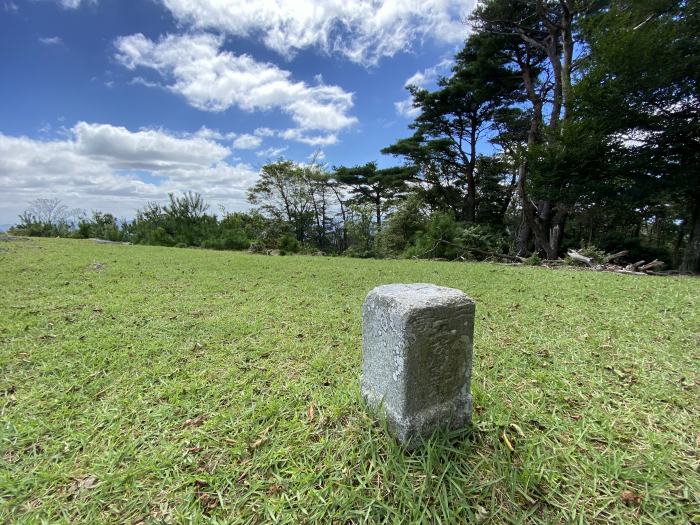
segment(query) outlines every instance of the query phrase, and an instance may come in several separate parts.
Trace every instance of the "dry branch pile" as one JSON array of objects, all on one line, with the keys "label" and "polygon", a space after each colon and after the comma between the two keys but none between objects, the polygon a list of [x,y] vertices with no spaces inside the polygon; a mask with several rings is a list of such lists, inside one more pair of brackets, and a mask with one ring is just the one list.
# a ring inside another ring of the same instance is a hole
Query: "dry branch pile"
[{"label": "dry branch pile", "polygon": [[643,260],[630,264],[625,265],[615,264],[615,261],[627,255],[628,251],[624,250],[608,256],[604,263],[596,263],[589,257],[587,257],[570,248],[567,253],[568,257],[577,262],[583,263],[588,269],[599,271],[604,271],[635,275],[665,275],[653,270],[659,269],[664,266],[664,262],[656,259],[648,263]]}]

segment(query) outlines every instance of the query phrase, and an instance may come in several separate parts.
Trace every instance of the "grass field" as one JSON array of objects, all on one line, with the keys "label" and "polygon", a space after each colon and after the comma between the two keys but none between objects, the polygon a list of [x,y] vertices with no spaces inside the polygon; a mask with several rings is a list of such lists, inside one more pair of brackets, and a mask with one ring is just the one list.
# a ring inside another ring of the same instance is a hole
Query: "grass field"
[{"label": "grass field", "polygon": [[[482,264],[305,257],[272,257],[200,250],[97,244],[88,241],[29,240],[0,243],[0,522],[5,523],[567,523],[691,523],[700,521],[700,279],[665,278]],[[371,287],[388,282],[429,282],[461,289],[477,301],[474,374],[474,427],[469,431],[436,435],[419,451],[404,453],[364,411],[359,400],[358,380],[361,362],[361,303]]]}]

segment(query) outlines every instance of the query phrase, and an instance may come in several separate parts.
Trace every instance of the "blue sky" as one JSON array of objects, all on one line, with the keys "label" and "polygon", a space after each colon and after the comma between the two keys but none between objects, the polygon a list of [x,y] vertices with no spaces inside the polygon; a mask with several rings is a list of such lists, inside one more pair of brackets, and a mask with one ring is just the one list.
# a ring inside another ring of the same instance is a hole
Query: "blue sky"
[{"label": "blue sky", "polygon": [[363,163],[374,159],[387,166],[399,161],[380,155],[379,149],[410,133],[411,107],[405,87],[407,81],[429,87],[439,75],[449,72],[450,60],[469,30],[462,22],[472,7],[472,0],[327,0],[127,0],[0,0],[0,201],[0,223],[12,223],[32,198],[57,197],[73,208],[98,209],[129,217],[148,200],[164,200],[169,191],[200,191],[214,208],[245,209],[245,189],[254,183],[261,165],[280,156],[303,162],[315,154],[330,166]]}]

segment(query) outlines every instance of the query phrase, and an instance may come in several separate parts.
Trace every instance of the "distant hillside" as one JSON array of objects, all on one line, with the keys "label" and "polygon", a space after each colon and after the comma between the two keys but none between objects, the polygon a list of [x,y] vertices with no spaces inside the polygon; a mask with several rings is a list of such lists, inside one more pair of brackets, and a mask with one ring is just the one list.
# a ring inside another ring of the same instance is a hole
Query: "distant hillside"
[{"label": "distant hillside", "polygon": [[9,228],[13,226],[12,224],[0,224],[0,232],[5,232],[9,230]]}]

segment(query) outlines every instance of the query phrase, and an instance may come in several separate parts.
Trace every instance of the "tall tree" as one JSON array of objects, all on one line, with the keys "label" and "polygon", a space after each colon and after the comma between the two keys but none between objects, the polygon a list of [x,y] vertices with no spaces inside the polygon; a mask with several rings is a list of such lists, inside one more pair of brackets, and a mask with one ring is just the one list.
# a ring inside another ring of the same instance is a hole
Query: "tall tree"
[{"label": "tall tree", "polygon": [[516,96],[516,83],[513,74],[504,68],[504,63],[492,59],[496,56],[490,48],[493,42],[475,34],[467,42],[464,48],[456,57],[452,75],[439,81],[439,89],[433,92],[413,86],[409,88],[414,101],[414,105],[420,112],[410,127],[415,130],[414,135],[382,150],[381,152],[405,157],[421,169],[423,182],[433,187],[437,194],[452,199],[455,195],[450,187],[462,189],[462,202],[454,206],[458,218],[471,223],[476,218],[477,194],[475,171],[477,160],[477,144],[490,125],[496,111]]},{"label": "tall tree", "polygon": [[[566,170],[567,162],[552,163],[551,159],[560,159],[569,153],[561,142],[574,110],[572,82],[580,20],[600,7],[598,0],[486,0],[472,14],[472,23],[480,34],[489,36],[501,45],[500,57],[506,57],[511,70],[520,76],[530,107],[531,122],[527,138],[527,155],[522,157],[519,170],[518,189],[526,233],[533,232],[537,249],[543,251],[548,258],[556,258],[563,236],[566,217],[574,204],[560,197],[573,193],[567,190],[572,177]],[[550,161],[546,178],[532,177],[539,172],[534,165],[543,157]],[[521,239],[527,239],[528,235],[522,235]]]},{"label": "tall tree", "polygon": [[700,272],[700,37],[700,4],[692,1],[656,0],[612,1],[610,9],[593,19],[587,27],[587,36],[590,43],[590,61],[587,73],[578,88],[581,107],[593,125],[603,133],[614,156],[611,161],[624,164],[631,177],[631,190],[640,195],[635,207],[653,210],[655,223],[669,213],[678,213],[672,218],[679,227],[674,249],[679,250],[687,237],[681,268],[684,272]]},{"label": "tall tree", "polygon": [[374,210],[375,219],[377,228],[381,228],[382,216],[393,203],[395,199],[402,195],[406,188],[406,181],[410,179],[414,172],[411,168],[403,167],[395,167],[384,169],[379,169],[375,161],[353,167],[336,167],[334,171],[334,178],[341,183],[348,186],[353,199],[358,204],[371,204]]},{"label": "tall tree", "polygon": [[267,164],[262,167],[259,180],[248,191],[248,201],[253,204],[259,204],[261,210],[273,218],[287,223],[291,228],[297,240],[302,243],[307,239],[312,217],[313,200],[304,169],[290,160],[281,160]]}]

